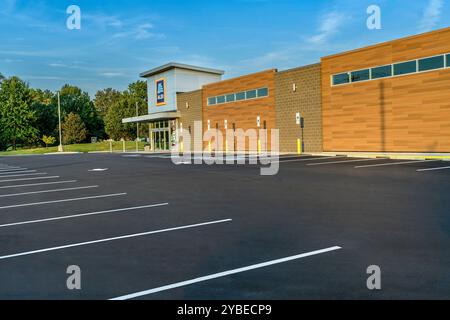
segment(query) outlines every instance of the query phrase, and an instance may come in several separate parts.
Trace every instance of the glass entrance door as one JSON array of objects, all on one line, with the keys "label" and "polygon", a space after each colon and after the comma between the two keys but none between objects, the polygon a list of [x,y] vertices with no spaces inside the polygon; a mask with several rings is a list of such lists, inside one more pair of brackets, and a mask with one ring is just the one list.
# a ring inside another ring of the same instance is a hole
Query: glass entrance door
[{"label": "glass entrance door", "polygon": [[150,128],[153,141],[153,143],[155,151],[166,151],[170,150],[170,134],[169,121],[165,120],[167,121],[160,121],[152,123],[151,122]]}]

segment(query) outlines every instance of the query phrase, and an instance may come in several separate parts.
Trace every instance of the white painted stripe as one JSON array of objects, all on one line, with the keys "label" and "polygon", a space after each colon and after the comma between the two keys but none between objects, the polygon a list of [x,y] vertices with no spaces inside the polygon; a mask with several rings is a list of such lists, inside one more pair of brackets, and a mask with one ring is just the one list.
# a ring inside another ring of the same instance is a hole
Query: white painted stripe
[{"label": "white painted stripe", "polygon": [[96,185],[91,186],[78,187],[70,188],[56,189],[50,190],[46,190],[29,192],[10,194],[0,195],[0,198],[11,197],[19,196],[36,194],[49,193],[61,192],[68,191],[81,190],[88,189],[97,188],[100,186]]},{"label": "white painted stripe", "polygon": [[332,156],[334,157],[324,157],[312,158],[300,159],[286,160],[272,161],[272,163],[278,162],[280,163],[297,162],[309,161],[320,160],[332,159],[347,158],[347,156],[342,156],[336,157]]},{"label": "white painted stripe", "polygon": [[171,159],[172,156],[170,155],[161,155],[157,156],[145,156],[145,158],[151,158],[166,159]]},{"label": "white painted stripe", "polygon": [[59,176],[49,176],[47,177],[29,178],[16,179],[8,180],[0,180],[0,183],[7,182],[24,181],[36,180],[51,179],[56,179],[61,177]]},{"label": "white painted stripe", "polygon": [[116,194],[111,194],[95,196],[76,198],[66,199],[49,201],[33,203],[28,203],[15,205],[5,206],[0,207],[0,210],[3,209],[13,208],[20,207],[34,206],[41,205],[58,203],[65,202],[69,202],[85,200],[103,198],[122,196],[126,195],[128,193],[118,193]]},{"label": "white painted stripe", "polygon": [[392,163],[388,163],[369,165],[357,166],[354,168],[368,168],[372,167],[391,166],[408,164],[421,163],[430,162],[441,161],[439,160],[415,160],[415,161],[397,162]]},{"label": "white painted stripe", "polygon": [[418,172],[434,171],[441,170],[445,170],[450,169],[450,166],[446,167],[440,167],[434,168],[420,169],[416,171]]},{"label": "white painted stripe", "polygon": [[8,178],[17,177],[30,176],[47,175],[47,173],[30,173],[26,174],[16,174],[12,175],[0,176],[0,178]]},{"label": "white painted stripe", "polygon": [[75,183],[78,181],[76,180],[69,180],[67,181],[59,181],[55,182],[39,183],[31,184],[19,185],[1,186],[0,189],[20,188],[39,186],[49,185],[58,184]]},{"label": "white painted stripe", "polygon": [[176,283],[152,289],[130,294],[114,298],[109,300],[127,300],[149,295],[156,293],[190,285],[211,280],[232,275],[253,270],[288,262],[312,256],[330,252],[342,249],[341,247],[335,246],[328,248],[324,249],[301,254],[280,259],[270,261],[262,263],[256,264],[241,268],[231,270],[210,275]]},{"label": "white painted stripe", "polygon": [[95,244],[113,241],[126,239],[139,237],[156,234],[174,231],[193,228],[210,225],[228,222],[232,221],[232,219],[224,219],[226,220],[221,220],[209,222],[190,225],[159,230],[147,232],[128,235],[110,238],[78,243],[48,248],[30,251],[13,254],[2,256],[0,256],[0,260],[8,259],[23,256],[35,254],[52,251],[60,250],[70,248]]},{"label": "white painted stripe", "polygon": [[317,163],[307,164],[307,166],[314,166],[325,165],[334,164],[351,163],[359,162],[372,161],[381,160],[385,160],[387,159],[372,158],[370,159],[365,159],[351,160],[341,161],[325,162]]},{"label": "white painted stripe", "polygon": [[4,172],[0,171],[0,176],[11,174],[16,174],[33,173],[38,171],[35,170],[24,170],[20,171],[8,171]]},{"label": "white painted stripe", "polygon": [[156,204],[143,206],[126,208],[110,210],[101,211],[88,213],[57,217],[44,219],[26,221],[6,224],[0,225],[0,228],[15,226],[21,225],[41,223],[46,222],[59,220],[70,219],[89,216],[105,214],[112,213],[128,211],[134,211],[143,209],[150,208],[165,206],[169,205],[169,203],[162,203],[160,204]]},{"label": "white painted stripe", "polygon": [[16,169],[0,169],[0,172],[17,171],[29,170],[27,169],[29,168],[18,168]]}]

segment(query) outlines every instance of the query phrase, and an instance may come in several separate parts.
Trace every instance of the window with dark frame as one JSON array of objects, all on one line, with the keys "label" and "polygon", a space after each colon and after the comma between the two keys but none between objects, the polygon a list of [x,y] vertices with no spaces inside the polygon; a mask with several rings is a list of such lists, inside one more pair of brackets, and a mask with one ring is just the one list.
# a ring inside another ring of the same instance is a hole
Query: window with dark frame
[{"label": "window with dark frame", "polygon": [[378,79],[382,78],[391,77],[392,75],[392,65],[385,65],[387,66],[383,66],[372,68],[372,79]]},{"label": "window with dark frame", "polygon": [[417,71],[417,64],[416,60],[413,61],[405,62],[394,64],[394,74],[395,76],[407,74],[416,73]]},{"label": "window with dark frame", "polygon": [[333,85],[345,84],[350,83],[350,75],[347,73],[341,73],[343,74],[338,74],[333,76]]},{"label": "window with dark frame", "polygon": [[352,82],[356,82],[370,80],[370,70],[368,69],[364,69],[366,70],[361,70],[352,72],[351,75],[351,80]]},{"label": "window with dark frame", "polygon": [[419,71],[426,71],[444,68],[445,65],[444,56],[438,56],[434,57],[421,59],[419,61]]}]

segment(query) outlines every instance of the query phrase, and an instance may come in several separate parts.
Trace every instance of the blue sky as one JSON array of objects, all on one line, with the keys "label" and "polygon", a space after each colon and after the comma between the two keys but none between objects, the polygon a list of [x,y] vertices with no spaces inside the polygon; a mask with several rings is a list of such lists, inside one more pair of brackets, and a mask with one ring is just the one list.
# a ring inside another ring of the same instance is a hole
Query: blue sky
[{"label": "blue sky", "polygon": [[[124,90],[129,83],[138,79],[141,72],[171,61],[223,69],[227,78],[271,68],[286,69],[320,61],[320,57],[347,50],[418,33],[450,26],[450,0],[318,0],[314,1],[286,0],[131,0],[124,1],[106,0],[52,0],[48,1],[30,0],[0,0],[0,72],[6,76],[16,75],[29,82],[31,86],[46,89],[56,90],[66,83],[76,85],[93,95],[97,90],[109,87]],[[382,12],[382,30],[370,30],[366,27],[367,7],[373,4],[380,5]],[[68,30],[66,26],[68,5],[78,5],[81,10],[81,30]]]}]

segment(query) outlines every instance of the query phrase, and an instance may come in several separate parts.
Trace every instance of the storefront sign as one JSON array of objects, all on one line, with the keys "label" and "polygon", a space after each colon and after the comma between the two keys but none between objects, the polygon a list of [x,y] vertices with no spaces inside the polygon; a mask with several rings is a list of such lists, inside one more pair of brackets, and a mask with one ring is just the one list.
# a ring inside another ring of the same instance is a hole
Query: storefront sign
[{"label": "storefront sign", "polygon": [[156,81],[156,105],[158,106],[165,105],[166,103],[166,80],[164,79],[160,79]]}]

